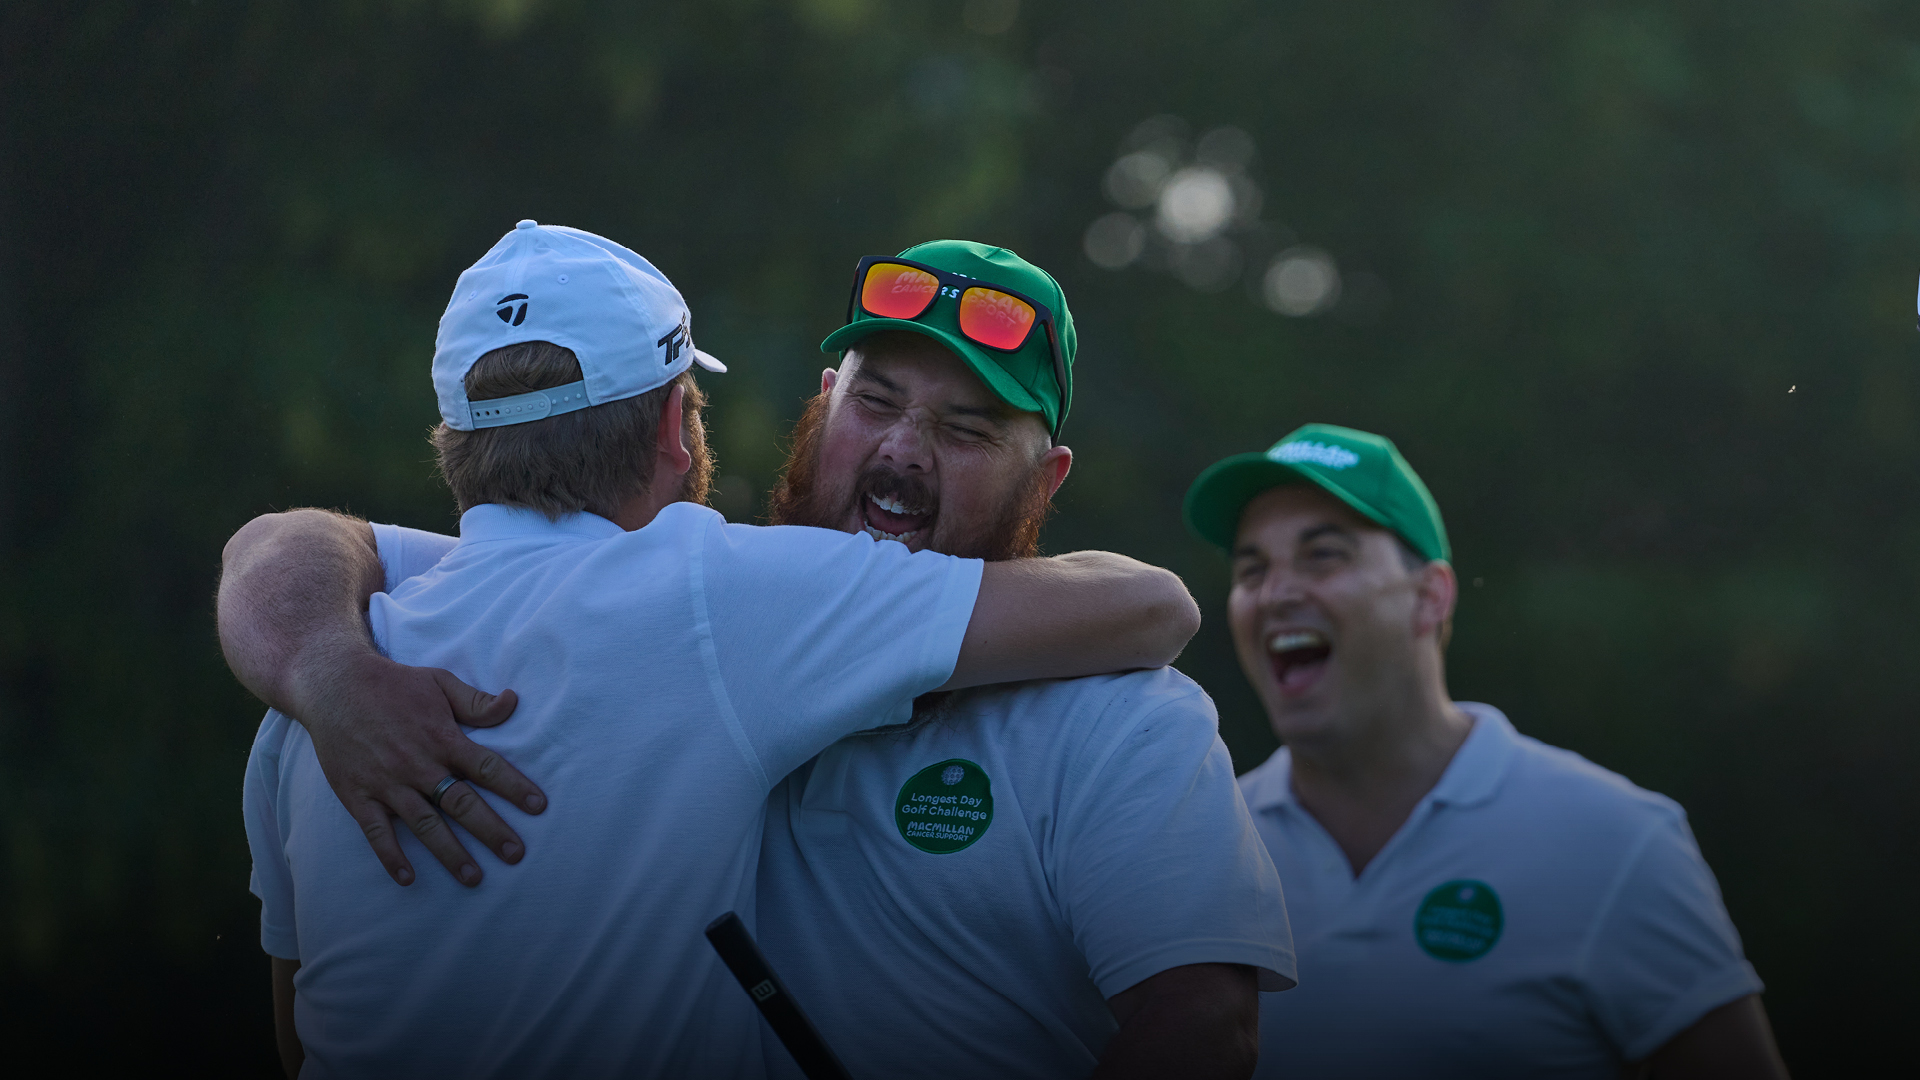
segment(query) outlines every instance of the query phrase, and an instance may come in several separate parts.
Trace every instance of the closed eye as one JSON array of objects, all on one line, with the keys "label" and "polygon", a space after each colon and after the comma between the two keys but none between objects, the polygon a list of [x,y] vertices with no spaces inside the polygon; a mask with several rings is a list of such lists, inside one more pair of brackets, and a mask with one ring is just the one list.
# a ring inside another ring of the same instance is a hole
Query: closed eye
[{"label": "closed eye", "polygon": [[1315,545],[1301,552],[1301,562],[1311,568],[1324,569],[1340,565],[1349,560],[1350,554],[1348,550],[1336,545]]}]

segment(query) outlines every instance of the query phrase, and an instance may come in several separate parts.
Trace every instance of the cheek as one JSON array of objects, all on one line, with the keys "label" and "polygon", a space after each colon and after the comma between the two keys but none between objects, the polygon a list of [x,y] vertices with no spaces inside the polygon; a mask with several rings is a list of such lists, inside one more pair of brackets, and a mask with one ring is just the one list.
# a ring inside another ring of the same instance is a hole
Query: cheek
[{"label": "cheek", "polygon": [[957,452],[951,450],[935,453],[934,468],[938,476],[942,516],[954,520],[988,519],[1004,503],[1007,493],[1013,490],[1019,480],[1013,470],[1001,467],[1001,463],[962,448]]},{"label": "cheek", "polygon": [[839,483],[849,478],[870,456],[878,441],[874,433],[859,421],[854,410],[835,410],[820,433],[819,460],[822,474],[820,480],[825,483]]},{"label": "cheek", "polygon": [[1253,642],[1259,623],[1259,609],[1252,593],[1243,587],[1235,586],[1230,592],[1228,600],[1228,617],[1229,627],[1237,648],[1244,650]]}]

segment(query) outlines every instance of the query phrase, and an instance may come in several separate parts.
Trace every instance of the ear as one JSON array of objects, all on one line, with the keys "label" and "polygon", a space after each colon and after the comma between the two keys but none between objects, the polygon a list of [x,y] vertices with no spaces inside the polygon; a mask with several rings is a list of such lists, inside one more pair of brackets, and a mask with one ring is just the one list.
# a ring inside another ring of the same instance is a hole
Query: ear
[{"label": "ear", "polygon": [[1066,446],[1057,445],[1044,452],[1040,462],[1040,467],[1049,471],[1047,478],[1049,499],[1055,494],[1069,474],[1073,458],[1073,452]]},{"label": "ear", "polygon": [[676,383],[662,406],[656,439],[659,465],[665,467],[675,476],[685,475],[690,469],[692,462],[691,454],[683,439],[684,429],[684,387]]},{"label": "ear", "polygon": [[1416,605],[1414,613],[1414,627],[1416,638],[1439,633],[1452,617],[1457,599],[1457,579],[1450,564],[1439,559],[1426,563],[1418,572],[1419,580],[1416,586]]},{"label": "ear", "polygon": [[821,374],[821,391],[823,395],[830,394],[837,380],[838,370],[830,367],[823,370]]}]

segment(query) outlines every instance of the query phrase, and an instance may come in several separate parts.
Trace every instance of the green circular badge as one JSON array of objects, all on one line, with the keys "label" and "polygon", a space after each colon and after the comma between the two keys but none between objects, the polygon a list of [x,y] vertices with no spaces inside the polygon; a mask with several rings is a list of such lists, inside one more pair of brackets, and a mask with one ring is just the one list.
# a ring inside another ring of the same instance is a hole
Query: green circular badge
[{"label": "green circular badge", "polygon": [[1499,939],[1504,922],[1501,904],[1494,890],[1484,882],[1473,880],[1454,880],[1438,886],[1428,893],[1418,908],[1414,922],[1415,937],[1421,948],[1434,958],[1455,962],[1471,961],[1487,953]]},{"label": "green circular badge", "polygon": [[902,787],[896,801],[896,824],[903,838],[914,847],[934,855],[958,852],[976,842],[988,829],[994,812],[989,777],[978,764],[964,759],[951,759],[930,766],[913,775]]}]

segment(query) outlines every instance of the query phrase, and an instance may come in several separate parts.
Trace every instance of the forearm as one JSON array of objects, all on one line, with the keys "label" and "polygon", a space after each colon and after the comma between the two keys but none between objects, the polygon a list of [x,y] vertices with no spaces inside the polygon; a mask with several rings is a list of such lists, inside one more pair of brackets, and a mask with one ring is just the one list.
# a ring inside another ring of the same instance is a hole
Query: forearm
[{"label": "forearm", "polygon": [[1258,1054],[1258,1005],[1253,969],[1237,965],[1201,964],[1164,971],[1110,1001],[1120,1025],[1103,1052],[1092,1080],[1144,1080],[1174,1076],[1199,1080],[1244,1080],[1252,1075]]},{"label": "forearm", "polygon": [[304,1060],[304,1049],[298,1037],[295,1021],[295,990],[294,979],[301,965],[299,960],[271,957],[272,992],[276,1042],[283,1069],[290,1080],[297,1077]]},{"label": "forearm", "polygon": [[1637,1075],[1658,1080],[1784,1080],[1789,1075],[1776,1045],[1766,1013],[1758,995],[1748,995],[1714,1009],[1678,1035],[1637,1068]]},{"label": "forearm", "polygon": [[1199,608],[1181,580],[1171,572],[1110,552],[1079,552],[1043,559],[1026,559],[988,564],[953,678],[945,689],[1037,678],[1063,678],[1161,666],[1172,661],[1200,626]]},{"label": "forearm", "polygon": [[384,578],[370,527],[365,522],[328,511],[306,509],[260,516],[247,524],[225,545],[218,599],[218,630],[223,651],[237,680],[269,704],[295,715],[307,687],[332,681],[345,665],[374,651],[363,620],[368,596],[382,588]]}]

